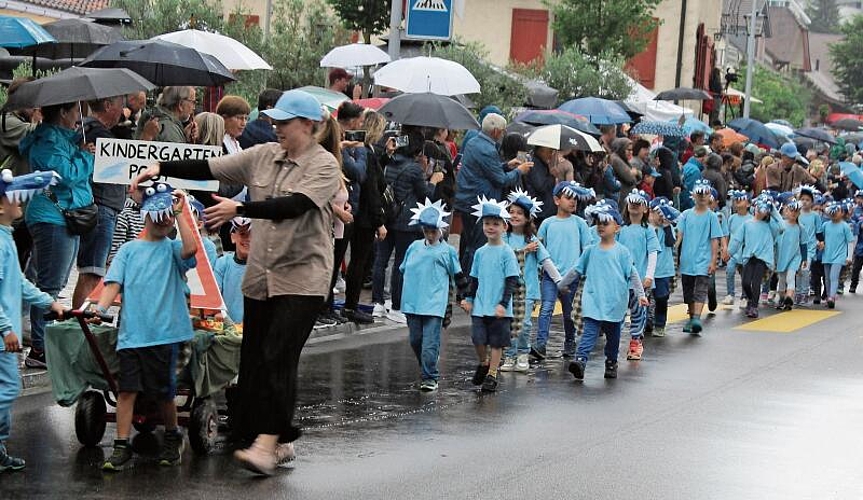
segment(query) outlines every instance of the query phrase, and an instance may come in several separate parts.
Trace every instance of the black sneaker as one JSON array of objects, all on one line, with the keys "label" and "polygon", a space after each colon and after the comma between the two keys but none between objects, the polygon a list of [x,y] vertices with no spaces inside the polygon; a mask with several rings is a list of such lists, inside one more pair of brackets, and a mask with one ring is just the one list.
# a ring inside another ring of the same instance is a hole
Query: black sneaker
[{"label": "black sneaker", "polygon": [[583,380],[586,366],[586,361],[581,359],[577,359],[569,364],[568,369],[574,376],[578,380]]},{"label": "black sneaker", "polygon": [[618,361],[605,360],[605,367],[604,378],[609,379],[616,379],[617,375]]},{"label": "black sneaker", "polygon": [[335,322],[335,324],[343,324],[349,322],[349,320],[334,310],[329,311],[324,313],[323,316]]},{"label": "black sneaker", "polygon": [[854,294],[856,294],[856,288],[857,290],[856,284],[855,286],[851,286],[849,289],[849,293]]},{"label": "black sneaker", "polygon": [[133,463],[133,453],[131,445],[127,443],[119,443],[115,442],[112,454],[103,464],[102,469],[106,471],[121,471],[131,467]]},{"label": "black sneaker", "polygon": [[485,377],[485,379],[482,384],[482,389],[481,387],[482,392],[495,392],[497,388],[498,382],[495,376],[490,374]]},{"label": "black sneaker", "polygon": [[489,370],[489,365],[478,365],[472,380],[473,385],[479,385],[483,384],[485,380]]},{"label": "black sneaker", "polygon": [[359,310],[344,309],[342,313],[343,317],[348,320],[358,324],[370,324],[374,323],[374,318],[369,314]]},{"label": "black sneaker", "polygon": [[317,317],[316,321],[315,328],[328,327],[336,326],[337,322],[333,319],[328,317],[322,314]]},{"label": "black sneaker", "polygon": [[8,455],[4,444],[0,443],[0,473],[7,471],[19,471],[24,469],[27,463],[22,459]]},{"label": "black sneaker", "polygon": [[30,368],[47,368],[47,363],[45,353],[44,351],[39,351],[32,347],[25,361],[25,365]]},{"label": "black sneaker", "polygon": [[184,439],[183,434],[178,430],[173,431],[166,431],[164,437],[162,448],[158,458],[160,466],[174,466],[180,464],[183,450],[184,448]]},{"label": "black sneaker", "polygon": [[832,309],[836,308],[835,307],[835,301],[832,299],[828,299],[827,302],[827,308]]},{"label": "black sneaker", "polygon": [[530,351],[530,355],[535,358],[539,360],[543,360],[547,357],[546,352],[546,347],[544,346],[540,347],[536,347],[532,346]]},{"label": "black sneaker", "polygon": [[791,311],[793,308],[794,302],[793,298],[789,297],[785,297],[784,301],[783,302],[783,310],[786,311]]}]

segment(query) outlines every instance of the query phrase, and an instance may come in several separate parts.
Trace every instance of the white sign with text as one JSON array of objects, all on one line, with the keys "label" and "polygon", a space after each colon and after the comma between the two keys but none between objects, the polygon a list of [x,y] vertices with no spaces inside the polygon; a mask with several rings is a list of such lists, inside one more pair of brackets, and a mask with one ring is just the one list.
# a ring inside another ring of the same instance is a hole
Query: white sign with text
[{"label": "white sign with text", "polygon": [[[93,180],[100,183],[129,185],[138,174],[157,162],[184,160],[204,160],[221,156],[223,151],[221,146],[214,146],[176,143],[97,138],[96,145]],[[156,180],[167,183],[176,188],[190,190],[217,191],[219,186],[218,181],[185,180],[163,176]]]}]

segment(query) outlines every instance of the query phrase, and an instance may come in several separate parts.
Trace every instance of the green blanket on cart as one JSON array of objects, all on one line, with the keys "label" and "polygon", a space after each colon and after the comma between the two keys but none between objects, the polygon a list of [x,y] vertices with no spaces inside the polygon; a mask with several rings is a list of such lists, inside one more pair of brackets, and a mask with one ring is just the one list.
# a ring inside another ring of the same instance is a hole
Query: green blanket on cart
[{"label": "green blanket on cart", "polygon": [[[62,406],[71,406],[76,403],[81,394],[89,388],[108,390],[108,385],[76,319],[47,325],[45,340],[49,375],[55,400]],[[178,384],[193,387],[197,397],[207,397],[219,391],[234,379],[238,372],[242,337],[231,333],[216,335],[209,331],[196,330],[193,340],[183,346],[178,369]],[[119,370],[118,358],[116,354],[117,329],[112,327],[91,325],[97,344],[110,370],[116,377]]]}]

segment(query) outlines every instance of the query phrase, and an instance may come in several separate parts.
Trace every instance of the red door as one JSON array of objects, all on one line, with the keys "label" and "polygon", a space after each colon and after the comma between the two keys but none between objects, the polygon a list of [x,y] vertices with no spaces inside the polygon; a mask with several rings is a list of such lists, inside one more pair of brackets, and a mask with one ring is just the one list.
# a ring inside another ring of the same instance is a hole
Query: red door
[{"label": "red door", "polygon": [[627,68],[634,71],[640,84],[649,89],[655,89],[656,66],[658,38],[658,27],[648,36],[648,42],[644,50],[630,59],[627,63]]},{"label": "red door", "polygon": [[519,63],[529,63],[538,58],[543,58],[548,36],[549,15],[547,10],[521,9],[513,9],[510,48],[510,60]]}]

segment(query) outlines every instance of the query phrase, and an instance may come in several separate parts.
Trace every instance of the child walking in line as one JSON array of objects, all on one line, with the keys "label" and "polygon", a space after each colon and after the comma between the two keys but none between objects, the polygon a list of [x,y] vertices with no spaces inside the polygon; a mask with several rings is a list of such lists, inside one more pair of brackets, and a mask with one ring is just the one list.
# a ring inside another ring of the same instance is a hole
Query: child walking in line
[{"label": "child walking in line", "polygon": [[244,298],[241,288],[246,269],[246,264],[250,250],[251,230],[251,219],[240,217],[236,217],[231,220],[230,238],[235,248],[235,252],[226,252],[218,258],[213,268],[214,276],[223,298],[227,309],[228,316],[234,323],[241,324],[244,318]]},{"label": "child walking in line", "polygon": [[519,276],[518,262],[513,249],[502,241],[510,215],[506,209],[506,202],[499,202],[482,196],[474,207],[474,215],[482,225],[483,232],[488,242],[475,252],[470,275],[470,285],[461,306],[472,318],[472,340],[480,363],[472,379],[473,385],[482,385],[483,392],[495,392],[498,386],[497,373],[503,349],[510,346],[510,332],[513,315],[512,296],[518,284]]},{"label": "child walking in line", "polygon": [[[728,194],[733,206],[734,213],[731,214],[727,221],[727,226],[726,237],[729,242],[734,235],[740,231],[745,222],[752,219],[749,209],[750,207],[750,198],[748,193],[743,190],[732,190]],[[727,293],[723,301],[724,305],[733,305],[735,300],[736,290],[735,280],[740,260],[739,255],[731,255],[726,251],[722,257],[726,264],[726,287]],[[740,308],[744,308],[744,301],[741,300]]]},{"label": "child walking in line", "polygon": [[[649,298],[654,284],[654,278],[660,245],[655,231],[649,227],[647,221],[648,203],[647,194],[642,191],[634,190],[626,198],[626,205],[623,219],[624,224],[617,234],[617,241],[628,249],[633,259],[636,271],[641,279],[643,294]],[[643,337],[648,315],[648,308],[640,304],[639,297],[634,288],[629,288],[630,334],[631,338],[627,355],[627,360],[641,360],[643,353]]]},{"label": "child walking in line", "polygon": [[826,300],[827,294],[827,288],[825,270],[822,259],[824,253],[823,246],[823,238],[822,227],[824,223],[831,220],[825,213],[826,206],[833,201],[829,195],[816,195],[812,210],[817,214],[818,218],[816,229],[816,252],[810,264],[810,285],[814,305],[820,305],[823,300]]},{"label": "child walking in line", "polygon": [[863,203],[863,190],[858,190],[855,194],[855,206],[851,218],[852,233],[856,241],[851,269],[851,274],[849,292],[853,294],[856,292],[859,281],[860,272],[863,267],[863,237],[861,237],[861,226],[863,226],[863,206],[860,205]]},{"label": "child walking in line", "polygon": [[813,210],[814,198],[819,194],[817,189],[810,185],[800,185],[795,192],[796,197],[800,204],[801,208],[798,218],[798,223],[803,231],[807,247],[807,254],[804,259],[809,264],[800,270],[796,283],[795,305],[805,304],[809,302],[810,270],[814,264],[817,247],[816,233],[820,230],[821,216]]},{"label": "child walking in line", "polygon": [[533,220],[541,211],[542,202],[535,199],[518,187],[507,197],[510,203],[508,210],[510,215],[509,228],[503,239],[513,249],[518,260],[520,272],[522,277],[513,295],[513,319],[511,337],[515,342],[506,350],[504,362],[500,369],[504,372],[514,371],[525,374],[529,369],[530,338],[532,323],[532,314],[535,304],[541,299],[539,273],[540,268],[556,282],[560,281],[560,274],[544,245],[536,238]]},{"label": "child walking in line", "polygon": [[759,294],[762,282],[768,270],[772,269],[774,265],[774,234],[769,221],[774,205],[768,197],[759,197],[754,200],[754,215],[752,220],[746,222],[740,231],[732,237],[729,250],[729,255],[735,255],[739,253],[743,266],[743,273],[742,286],[747,298],[746,316],[750,318],[758,318]]},{"label": "child walking in line", "polygon": [[798,222],[801,208],[800,202],[788,193],[783,204],[782,210],[784,219],[782,229],[777,239],[776,264],[776,272],[778,276],[777,298],[777,309],[788,311],[793,309],[796,287],[796,279],[798,271],[806,268],[808,264],[806,258],[808,254],[807,245],[807,236],[805,231]]},{"label": "child walking in line", "polygon": [[[717,266],[722,262],[721,256],[727,253],[728,239],[729,235],[725,213],[719,209],[719,195],[717,190],[712,186],[710,190],[711,195],[709,204],[710,210],[716,214],[722,235],[719,241],[719,252],[717,256]],[[716,289],[716,273],[709,275],[707,298],[708,311],[712,316],[718,306],[718,299]]]},{"label": "child walking in line", "polygon": [[57,183],[59,176],[53,172],[37,172],[15,177],[10,169],[4,169],[0,174],[0,335],[2,339],[0,346],[0,474],[6,471],[20,471],[26,467],[25,460],[8,454],[6,443],[10,436],[12,419],[12,406],[21,391],[21,379],[19,374],[17,353],[21,351],[22,317],[21,313],[23,304],[52,309],[62,318],[63,306],[46,293],[42,292],[25,277],[19,266],[18,253],[13,237],[12,223],[23,216],[21,205],[34,195]]},{"label": "child walking in line", "polygon": [[[584,187],[573,180],[557,183],[553,190],[553,199],[558,209],[556,216],[545,219],[540,226],[537,236],[547,249],[556,268],[562,272],[573,268],[584,249],[590,244],[589,228],[584,220],[575,214],[578,207],[578,202],[592,199],[595,195],[592,190]],[[536,341],[530,352],[534,357],[541,360],[547,356],[546,348],[555,304],[559,299],[562,306],[564,331],[565,335],[563,353],[564,358],[571,358],[575,351],[575,325],[572,315],[572,309],[575,290],[570,290],[565,295],[559,292],[552,277],[544,272],[541,279],[541,302]]]},{"label": "child walking in line", "polygon": [[409,332],[409,340],[421,370],[420,391],[429,392],[437,390],[440,375],[438,367],[442,325],[450,295],[450,282],[455,279],[463,293],[466,279],[462,272],[457,252],[451,245],[442,241],[442,230],[449,226],[445,219],[449,216],[440,200],[433,203],[427,197],[424,203],[417,202],[417,207],[410,210],[414,213],[408,225],[421,227],[424,235],[423,239],[415,241],[409,246],[400,267],[406,286],[402,290],[402,311],[406,315]]},{"label": "child walking in line", "polygon": [[843,265],[850,265],[854,249],[854,240],[849,225],[845,220],[846,212],[841,202],[832,202],[826,206],[824,210],[829,219],[823,223],[820,232],[823,240],[818,243],[823,250],[822,261],[826,283],[827,307],[831,309],[835,308],[840,273]]},{"label": "child walking in line", "polygon": [[674,261],[674,249],[676,241],[674,226],[681,213],[675,209],[667,198],[659,197],[651,201],[649,218],[650,226],[656,233],[660,249],[658,254],[654,279],[654,287],[651,300],[652,304],[652,337],[664,337],[666,332],[668,302],[671,292],[671,281],[676,273]]},{"label": "child walking in line", "polygon": [[[132,465],[133,451],[129,441],[135,402],[140,392],[154,398],[160,403],[165,425],[165,437],[158,460],[161,465],[170,466],[180,464],[183,448],[183,436],[177,425],[177,409],[174,399],[176,392],[176,362],[179,343],[191,340],[193,334],[187,299],[189,289],[184,279],[187,271],[195,267],[197,246],[193,234],[194,228],[180,215],[187,201],[185,193],[174,191],[168,184],[158,183],[144,190],[141,213],[146,225],[145,237],[125,243],[117,253],[105,278],[105,286],[95,309],[104,314],[119,293],[123,294],[117,349],[119,361],[119,394],[117,402],[117,422],[113,453],[103,464],[103,470],[112,471],[124,470]],[[177,241],[167,237],[174,230],[175,220],[179,229]]]},{"label": "child walking in line", "polygon": [[683,212],[678,223],[678,238],[677,243],[680,249],[680,269],[684,301],[688,307],[689,320],[682,330],[686,333],[700,335],[702,328],[700,317],[707,298],[709,285],[709,276],[715,273],[722,233],[717,216],[709,207],[711,196],[709,180],[697,180],[692,191],[696,206]]},{"label": "child walking in line", "polygon": [[629,303],[629,289],[634,290],[640,306],[646,307],[649,303],[642,287],[641,282],[630,251],[615,238],[623,220],[618,211],[609,203],[603,200],[587,208],[584,215],[595,225],[600,240],[598,244],[588,247],[580,258],[576,266],[558,285],[562,289],[575,285],[583,276],[585,280],[582,307],[584,319],[584,329],[574,361],[567,367],[577,380],[583,380],[587,362],[601,332],[606,335],[605,354],[605,378],[617,378],[617,372],[621,332]]}]

